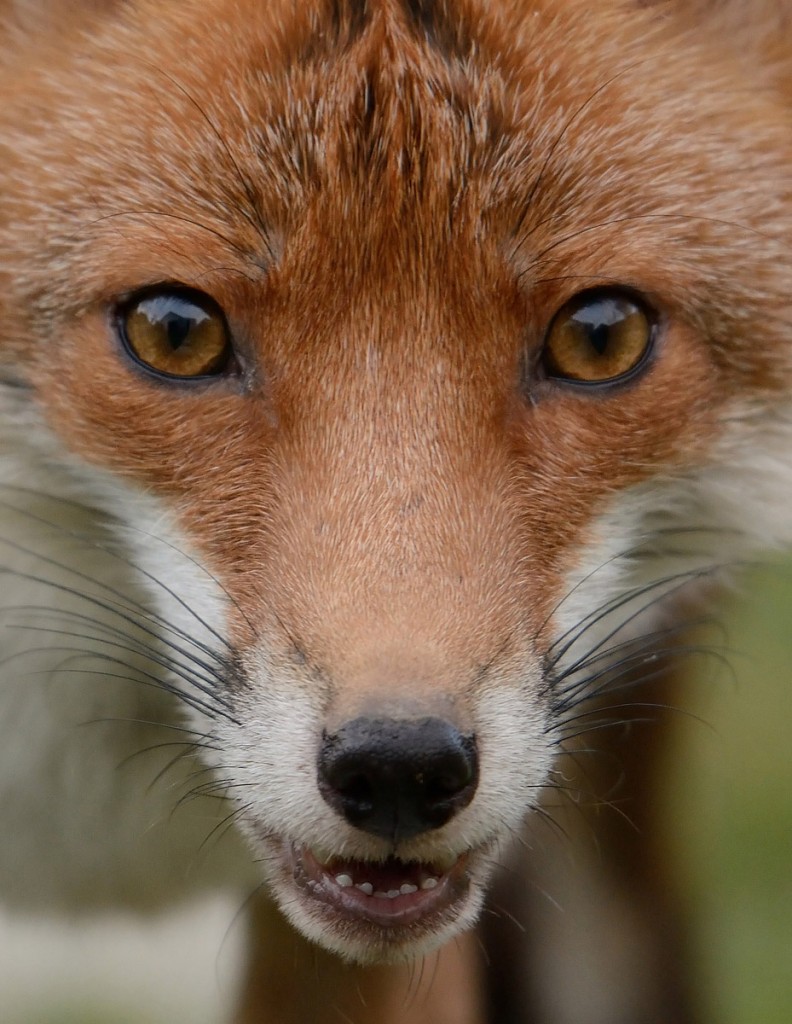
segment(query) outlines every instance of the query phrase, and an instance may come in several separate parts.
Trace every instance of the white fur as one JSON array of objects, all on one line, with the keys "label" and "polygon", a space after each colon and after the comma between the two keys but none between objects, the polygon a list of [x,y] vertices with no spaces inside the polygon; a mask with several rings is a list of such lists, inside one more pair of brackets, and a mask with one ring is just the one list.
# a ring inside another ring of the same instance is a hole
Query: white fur
[{"label": "white fur", "polygon": [[[346,954],[362,955],[349,941],[329,934],[290,891],[275,850],[285,840],[349,857],[386,857],[386,845],[349,827],[330,810],[316,788],[315,763],[325,712],[322,693],[261,645],[256,652],[250,687],[235,708],[233,721],[192,708],[152,686],[106,678],[91,651],[122,658],[133,671],[167,676],[143,651],[121,652],[106,629],[129,631],[134,643],[153,643],[149,629],[162,635],[157,647],[189,671],[195,657],[223,656],[227,601],[221,588],[190,552],[190,544],[161,502],[75,463],[41,424],[20,390],[0,386],[0,423],[3,445],[0,527],[5,656],[0,689],[0,802],[6,834],[0,846],[0,889],[6,899],[22,903],[82,906],[119,902],[152,906],[208,884],[255,885],[255,870],[233,834],[206,856],[198,852],[202,840],[229,810],[221,806],[172,808],[190,785],[196,762],[189,754],[149,788],[172,750],[156,751],[125,761],[141,749],[181,737],[169,727],[184,724],[209,736],[215,749],[205,752],[231,797],[247,805],[241,823],[286,912],[303,930]],[[568,578],[566,595],[554,617],[559,638],[609,601],[670,573],[672,590],[681,571],[706,571],[760,545],[792,539],[784,485],[792,489],[789,459],[790,411],[736,409],[709,465],[693,473],[668,476],[618,495],[590,529],[590,541]],[[471,896],[459,920],[425,942],[427,949],[473,919],[498,853],[534,803],[550,768],[551,747],[536,656],[529,648],[480,687],[473,712],[481,753],[481,781],[475,800],[443,829],[407,842],[397,852],[405,859],[425,860],[479,848]],[[581,636],[558,667],[591,649],[647,601],[639,595]],[[94,634],[94,641],[19,629],[24,622]],[[108,515],[122,522],[118,555],[105,532]],[[139,621],[139,629],[91,603],[94,597]],[[80,497],[99,511],[93,514],[59,503],[58,497]],[[173,673],[170,680],[199,701],[211,700]],[[78,661],[48,643],[87,651]],[[13,571],[40,575],[45,582],[18,579]],[[10,611],[32,605],[57,612]],[[74,588],[75,594],[54,589],[46,581]],[[723,530],[741,529],[740,543]],[[647,625],[641,614],[629,631]],[[107,672],[125,671],[113,662]]]},{"label": "white fur", "polygon": [[[0,387],[0,480],[8,486],[0,488],[0,598],[3,664],[0,668],[0,804],[4,834],[0,846],[0,893],[13,905],[83,908],[118,903],[151,907],[232,878],[241,886],[255,883],[248,856],[233,833],[203,849],[201,845],[229,809],[215,800],[195,800],[173,808],[194,784],[199,763],[190,755],[157,776],[183,747],[161,746],[191,739],[177,730],[188,724],[206,731],[209,721],[188,721],[178,700],[141,680],[162,671],[143,653],[129,653],[114,645],[124,642],[107,631],[122,629],[137,643],[151,643],[152,637],[92,603],[91,598],[111,603],[149,628],[155,621],[140,615],[137,603],[150,598],[121,553],[116,557],[103,514],[64,504],[57,497],[86,498],[97,507],[107,482],[90,494],[89,474],[77,475],[52,463],[53,441],[13,390]],[[187,559],[150,538],[144,545],[158,574],[189,593]],[[122,500],[133,519],[145,523],[144,508],[151,514],[151,504],[127,493]],[[15,571],[42,577],[40,583],[18,577]],[[61,633],[91,633],[95,641]],[[176,604],[172,618],[189,616]],[[141,677],[130,681],[113,678],[115,674]],[[128,595],[126,603],[107,588]],[[102,653],[119,662],[104,662]],[[30,555],[11,545],[28,547]]]},{"label": "white fur", "polygon": [[[602,643],[601,650],[658,625],[677,597],[690,594],[703,584],[734,578],[735,573],[770,551],[792,544],[792,407],[786,402],[771,406],[736,403],[724,418],[724,430],[705,463],[683,472],[661,474],[612,497],[608,509],[591,524],[588,542],[565,580],[564,596],[555,613],[556,636],[571,638],[580,634],[558,666],[560,670]],[[602,620],[581,633],[580,625],[593,619],[594,610],[613,608]]]}]

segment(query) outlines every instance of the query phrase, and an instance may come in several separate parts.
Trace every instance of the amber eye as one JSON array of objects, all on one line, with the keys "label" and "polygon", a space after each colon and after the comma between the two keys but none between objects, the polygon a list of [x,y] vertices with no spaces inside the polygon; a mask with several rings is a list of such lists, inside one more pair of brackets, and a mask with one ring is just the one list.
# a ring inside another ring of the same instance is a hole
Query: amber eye
[{"label": "amber eye", "polygon": [[547,333],[542,356],[546,373],[551,377],[579,383],[605,383],[624,377],[640,365],[652,347],[655,331],[655,317],[649,307],[631,293],[613,289],[601,289],[578,294],[556,314]]},{"label": "amber eye", "polygon": [[200,292],[173,286],[166,286],[135,295],[120,308],[118,322],[124,345],[136,359],[159,374],[179,378],[196,378],[220,374],[228,367],[232,354],[229,331],[222,311],[210,297]]}]

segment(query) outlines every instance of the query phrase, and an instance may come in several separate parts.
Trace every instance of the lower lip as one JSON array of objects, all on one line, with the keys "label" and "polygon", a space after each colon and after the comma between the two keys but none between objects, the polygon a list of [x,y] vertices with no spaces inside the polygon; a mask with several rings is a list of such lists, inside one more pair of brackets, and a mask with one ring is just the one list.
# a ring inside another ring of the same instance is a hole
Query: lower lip
[{"label": "lower lip", "polygon": [[289,846],[289,855],[294,879],[299,889],[313,900],[331,908],[344,920],[369,923],[384,928],[397,928],[419,923],[428,924],[430,919],[441,915],[463,899],[468,890],[468,879],[466,870],[467,856],[463,855],[449,871],[439,875],[427,866],[426,873],[437,879],[436,887],[390,897],[382,895],[367,895],[354,885],[342,886],[337,883],[333,874],[317,861],[309,849]]}]

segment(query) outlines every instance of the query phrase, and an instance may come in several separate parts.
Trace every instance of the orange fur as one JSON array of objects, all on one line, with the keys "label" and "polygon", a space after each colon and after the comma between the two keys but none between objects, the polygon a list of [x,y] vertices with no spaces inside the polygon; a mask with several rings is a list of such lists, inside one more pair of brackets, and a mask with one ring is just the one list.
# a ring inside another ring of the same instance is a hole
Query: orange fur
[{"label": "orange fur", "polygon": [[[337,688],[324,725],[330,731],[373,706],[446,707],[460,729],[475,722],[478,672],[516,677],[551,651],[555,611],[617,497],[729,461],[719,449],[734,418],[766,420],[785,410],[792,370],[788,317],[791,139],[786,85],[790,66],[776,27],[788,17],[777,3],[743,30],[740,4],[715,13],[705,4],[562,0],[310,0],[130,1],[65,8],[0,3],[8,45],[0,56],[0,377],[30,390],[31,401],[70,456],[161,501],[230,600],[228,634],[244,673],[254,674],[254,648],[264,640],[277,663],[305,662]],[[165,280],[208,292],[227,314],[243,374],[193,386],[169,386],[133,366],[113,336],[112,306],[137,290]],[[660,341],[648,372],[607,392],[587,392],[543,379],[536,371],[548,323],[573,295],[606,284],[644,294],[660,312]]]}]

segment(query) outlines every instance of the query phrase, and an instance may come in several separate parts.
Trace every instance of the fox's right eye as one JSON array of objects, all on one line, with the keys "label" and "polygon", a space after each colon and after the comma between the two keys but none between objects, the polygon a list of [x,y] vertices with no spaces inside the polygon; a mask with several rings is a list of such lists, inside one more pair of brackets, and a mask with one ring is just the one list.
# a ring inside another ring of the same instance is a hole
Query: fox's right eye
[{"label": "fox's right eye", "polygon": [[119,334],[128,353],[138,362],[162,376],[180,379],[206,378],[224,373],[232,362],[232,350],[229,330],[223,312],[213,299],[201,292],[177,286],[161,286],[136,293],[119,308],[117,322]]}]

